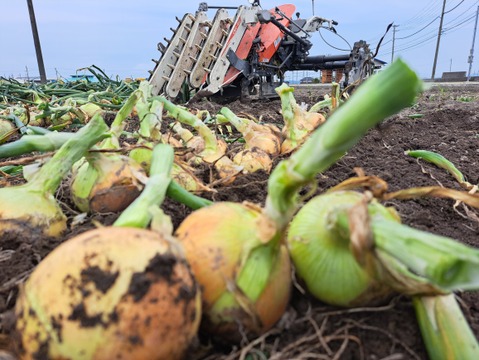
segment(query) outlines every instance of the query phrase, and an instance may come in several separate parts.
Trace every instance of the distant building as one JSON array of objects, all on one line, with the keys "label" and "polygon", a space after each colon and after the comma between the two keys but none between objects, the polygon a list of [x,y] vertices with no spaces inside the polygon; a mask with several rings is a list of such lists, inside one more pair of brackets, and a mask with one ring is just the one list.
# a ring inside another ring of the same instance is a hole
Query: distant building
[{"label": "distant building", "polygon": [[440,81],[459,82],[466,81],[467,79],[466,71],[455,71],[451,72],[444,72],[442,73],[442,77],[439,79],[435,79],[435,81]]},{"label": "distant building", "polygon": [[313,83],[314,79],[313,77],[305,77],[300,80],[300,84],[309,84]]}]

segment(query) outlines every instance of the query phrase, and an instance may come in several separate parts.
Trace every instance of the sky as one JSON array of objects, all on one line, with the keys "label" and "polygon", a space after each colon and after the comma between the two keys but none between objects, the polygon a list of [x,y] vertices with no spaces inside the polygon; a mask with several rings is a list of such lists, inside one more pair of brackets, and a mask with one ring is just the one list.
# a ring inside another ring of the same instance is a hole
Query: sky
[{"label": "sky", "polygon": [[[175,17],[182,18],[185,13],[196,13],[200,1],[183,0],[174,2],[139,0],[129,1],[107,0],[33,0],[37,25],[47,77],[53,79],[60,77],[67,78],[79,69],[94,65],[104,70],[111,77],[148,77],[155,64],[150,59],[159,59],[157,43],[172,36],[171,27],[175,28],[178,24]],[[312,35],[313,46],[309,55],[330,55],[345,54],[356,41],[365,40],[373,50],[391,22],[395,25],[386,35],[376,57],[389,63],[392,58],[392,48],[394,38],[394,58],[399,57],[406,61],[422,78],[431,78],[437,42],[439,26],[443,3],[446,2],[443,25],[435,73],[437,78],[447,71],[469,71],[468,59],[473,43],[476,10],[479,4],[479,0],[347,0],[340,1],[322,0],[295,0],[285,1],[261,0],[262,9],[270,9],[285,3],[293,3],[304,19],[314,15],[337,21],[337,35],[325,29]],[[39,75],[29,14],[26,0],[0,0],[2,16],[0,23],[0,77],[33,77]],[[229,6],[248,5],[247,0],[209,0],[208,6]],[[471,75],[479,73],[479,36],[477,36]],[[212,19],[216,10],[210,9],[207,15]],[[287,74],[286,79],[299,75]],[[228,10],[232,17],[236,11]]]}]

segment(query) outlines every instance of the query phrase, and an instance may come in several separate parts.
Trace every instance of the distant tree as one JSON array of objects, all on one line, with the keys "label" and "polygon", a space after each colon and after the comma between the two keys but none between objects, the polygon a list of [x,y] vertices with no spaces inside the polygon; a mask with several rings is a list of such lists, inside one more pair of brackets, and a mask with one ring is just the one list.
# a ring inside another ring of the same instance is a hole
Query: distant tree
[{"label": "distant tree", "polygon": [[312,81],[312,83],[316,84],[320,83],[320,79],[318,78],[314,78]]}]

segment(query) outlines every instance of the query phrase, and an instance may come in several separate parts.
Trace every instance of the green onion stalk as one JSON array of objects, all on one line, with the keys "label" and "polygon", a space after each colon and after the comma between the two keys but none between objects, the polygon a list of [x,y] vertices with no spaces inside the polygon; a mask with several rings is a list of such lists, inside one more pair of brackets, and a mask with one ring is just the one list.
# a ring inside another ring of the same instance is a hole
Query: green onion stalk
[{"label": "green onion stalk", "polygon": [[433,164],[440,168],[444,169],[457,180],[462,187],[470,191],[474,186],[466,180],[462,172],[450,161],[446,158],[440,154],[431,151],[423,150],[406,150],[405,154],[418,159],[422,159],[425,161]]},{"label": "green onion stalk", "polygon": [[76,121],[84,125],[87,121],[87,114],[74,104],[66,104],[62,106],[53,106],[46,102],[38,105],[38,109],[42,111],[41,113],[34,116],[35,121],[41,123],[45,126],[60,128],[65,127],[71,124]]},{"label": "green onion stalk", "polygon": [[285,83],[284,83],[275,90],[280,97],[282,106],[282,113],[285,124],[282,130],[282,132],[284,139],[281,145],[281,153],[284,154],[290,153],[300,146],[313,131],[326,120],[322,114],[314,112],[309,112],[297,104],[293,94],[294,88],[290,87]]},{"label": "green onion stalk", "polygon": [[132,112],[134,107],[142,96],[141,90],[135,90],[118,112],[109,130],[111,136],[98,146],[98,151],[91,152],[81,161],[76,164],[73,169],[70,187],[73,202],[80,211],[98,213],[116,212],[124,210],[141,192],[146,174],[141,165],[130,157],[117,152],[121,150],[119,139],[124,127],[124,121]]},{"label": "green onion stalk", "polygon": [[174,154],[170,145],[160,144],[153,149],[150,175],[142,193],[118,218],[113,225],[88,231],[66,241],[56,248],[40,263],[20,290],[15,310],[16,317],[17,347],[22,358],[33,358],[40,353],[47,358],[57,359],[70,357],[104,359],[110,359],[125,356],[136,359],[176,360],[183,359],[196,336],[201,318],[201,300],[200,289],[195,279],[179,245],[171,233],[171,221],[162,211],[160,207],[170,182],[170,173]]},{"label": "green onion stalk", "polygon": [[[139,99],[136,105],[138,116],[140,120],[138,147],[130,151],[129,156],[143,167],[148,174],[152,155],[152,149],[155,143],[168,143],[175,147],[180,145],[174,143],[175,138],[161,133],[161,124],[163,109],[163,104],[158,100],[153,98],[150,103],[148,100],[151,92],[149,83],[145,81],[141,83],[139,89],[143,92],[143,96]],[[190,192],[199,192],[209,190],[194,174],[193,168],[192,168],[178,157],[176,155],[172,170],[173,186],[179,186]],[[174,125],[180,126],[178,122]]]},{"label": "green onion stalk", "polygon": [[195,156],[188,161],[193,165],[198,165],[202,163],[213,164],[220,178],[227,183],[232,183],[242,168],[235,164],[230,158],[226,156],[227,149],[227,145],[222,139],[218,139],[212,131],[207,127],[205,123],[196,116],[187,110],[173,104],[164,97],[157,97],[163,104],[169,115],[181,123],[188,125],[195,129],[201,138],[201,143],[195,146]]},{"label": "green onion stalk", "polygon": [[196,211],[185,218],[176,231],[176,235],[184,247],[186,256],[203,291],[204,329],[214,335],[235,342],[241,340],[242,336],[256,336],[265,332],[281,318],[288,304],[291,288],[291,264],[284,238],[287,226],[300,205],[299,193],[303,187],[313,182],[316,175],[331,166],[359,141],[369,128],[412,103],[419,91],[421,83],[416,74],[401,60],[397,60],[385,70],[367,80],[344,105],[338,108],[324,125],[318,128],[290,158],[279,163],[269,178],[267,199],[264,207],[246,203],[219,202]]},{"label": "green onion stalk", "polygon": [[74,133],[52,131],[47,133],[44,135],[28,134],[24,135],[18,140],[3,144],[0,147],[0,158],[12,157],[22,155],[33,152],[45,152],[54,151],[58,149],[69,140],[75,136]]},{"label": "green onion stalk", "polygon": [[424,343],[430,359],[439,360],[447,360],[456,359],[473,360],[479,358],[479,345],[476,336],[472,331],[468,324],[467,320],[462,312],[454,294],[446,294],[448,295],[426,296],[413,296],[413,303]]},{"label": "green onion stalk", "polygon": [[0,189],[0,237],[9,236],[20,236],[25,237],[29,233],[42,233],[49,236],[60,236],[67,228],[67,219],[56,200],[54,196],[63,179],[71,169],[74,163],[83,157],[88,150],[98,142],[108,136],[106,132],[108,128],[100,115],[96,115],[89,124],[77,132],[74,136],[64,143],[51,159],[44,165],[28,183],[18,186],[5,187]]}]

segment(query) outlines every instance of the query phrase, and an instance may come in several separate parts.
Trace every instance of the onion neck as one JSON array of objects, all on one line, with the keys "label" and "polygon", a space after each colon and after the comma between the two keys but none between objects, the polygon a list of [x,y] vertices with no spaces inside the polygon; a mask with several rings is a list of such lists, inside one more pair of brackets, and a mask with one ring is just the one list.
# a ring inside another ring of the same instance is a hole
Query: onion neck
[{"label": "onion neck", "polygon": [[87,125],[78,131],[75,135],[65,142],[50,160],[42,166],[38,172],[30,182],[25,185],[31,189],[41,191],[52,194],[56,191],[63,179],[71,169],[74,163],[82,158],[87,151],[100,140],[108,137],[108,128],[100,114],[96,114]]},{"label": "onion neck", "polygon": [[194,128],[199,134],[205,143],[205,149],[213,153],[217,151],[218,147],[218,143],[216,138],[213,132],[197,117],[195,115],[184,109],[175,105],[162,96],[158,97],[154,97],[153,99],[157,99],[162,102],[164,107],[169,113],[173,117],[182,123],[190,126]]},{"label": "onion neck", "polygon": [[124,120],[132,113],[133,109],[139,100],[142,96],[142,92],[139,88],[133,92],[125,102],[117,113],[110,127],[110,131],[111,137],[105,141],[102,145],[102,149],[117,149],[120,147],[118,139],[121,135],[124,128]]},{"label": "onion neck", "polygon": [[249,121],[245,119],[240,118],[233,113],[229,108],[225,107],[224,107],[220,110],[220,114],[224,116],[240,133],[244,134],[246,131],[249,124]]},{"label": "onion neck", "polygon": [[171,179],[170,175],[174,157],[174,152],[172,147],[166,144],[157,144],[153,150],[152,159],[149,178],[144,188],[141,193],[121,214],[114,224],[114,226],[118,226],[142,228],[146,228],[151,221],[152,215],[151,208],[160,206],[164,200]]},{"label": "onion neck", "polygon": [[[372,244],[367,244],[360,249],[358,253],[362,259],[372,254],[377,262],[377,269],[385,269],[387,274],[395,274],[395,278],[400,279],[398,284],[391,283],[390,286],[403,292],[411,294],[433,294],[461,290],[477,290],[479,286],[479,250],[464,245],[450,238],[415,229],[409,226],[377,216],[370,217],[370,225],[373,239]],[[330,219],[334,219],[331,225],[349,237],[350,233],[349,217],[347,211],[343,209],[332,215]]]},{"label": "onion neck", "polygon": [[396,113],[405,107],[411,105],[421,88],[421,81],[413,71],[401,60],[396,60],[383,71],[371,77],[357,89],[351,98],[335,111],[327,121],[316,130],[290,158],[281,162],[273,171],[268,182],[268,193],[265,209],[266,213],[284,230],[299,206],[299,191],[307,184],[314,180],[316,175],[326,170],[338,160],[363,137],[368,130],[382,120]]}]

